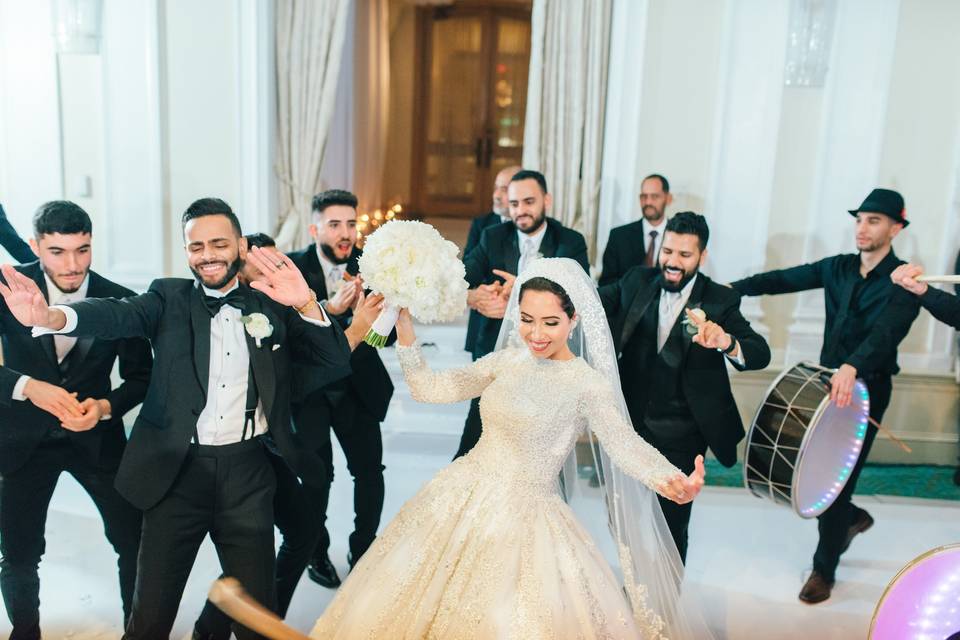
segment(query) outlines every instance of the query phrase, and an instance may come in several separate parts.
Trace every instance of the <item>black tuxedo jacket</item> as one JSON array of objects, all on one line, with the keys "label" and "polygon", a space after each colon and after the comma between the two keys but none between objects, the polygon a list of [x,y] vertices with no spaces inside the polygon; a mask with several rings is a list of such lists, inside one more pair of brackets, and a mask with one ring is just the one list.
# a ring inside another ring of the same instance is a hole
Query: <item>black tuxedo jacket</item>
[{"label": "black tuxedo jacket", "polygon": [[36,256],[31,249],[28,243],[23,240],[9,221],[1,204],[0,207],[0,244],[11,256],[16,261],[22,263],[28,263],[36,260]]},{"label": "black tuxedo jacket", "polygon": [[[463,250],[463,256],[467,255],[478,245],[483,232],[486,228],[504,223],[499,214],[492,211],[488,213],[474,218],[471,223],[466,244]],[[464,350],[472,353],[475,347],[478,330],[483,316],[475,310],[471,309],[468,316],[468,322]]]},{"label": "black tuxedo jacket", "polygon": [[[297,367],[298,378],[295,399],[303,400],[311,393],[341,378],[348,376],[348,383],[355,391],[366,409],[380,421],[384,420],[394,389],[391,379],[380,357],[377,349],[361,342],[354,350],[350,358],[349,366],[336,372],[310,367]],[[314,243],[304,249],[288,255],[300,270],[320,301],[329,298],[324,273]],[[353,275],[358,273],[357,262],[362,252],[355,247],[347,265],[347,271]],[[348,310],[344,315],[330,317],[343,328],[348,327],[352,319],[352,312]]]},{"label": "black tuxedo jacket", "polygon": [[[517,275],[520,251],[516,227],[512,221],[490,227],[483,231],[480,242],[464,259],[466,279],[471,289],[483,284],[489,284],[503,280],[492,273],[493,268]],[[576,260],[589,274],[589,262],[585,240],[580,233],[564,226],[556,219],[546,218],[546,229],[539,251],[544,257],[566,257]],[[475,359],[494,351],[502,320],[482,317],[478,326],[473,352]]]},{"label": "black tuxedo jacket", "polygon": [[[692,343],[691,337],[685,335],[681,360],[681,386],[693,417],[710,448],[723,465],[732,466],[737,460],[736,446],[746,433],[732,394],[724,355],[713,349],[706,349]],[[633,267],[618,281],[599,290],[611,329],[622,378],[626,380],[638,380],[651,373],[638,368],[648,359],[640,358],[641,362],[628,362],[622,356],[622,349],[640,327],[642,318],[650,305],[659,305],[662,279],[658,268]],[[686,307],[701,307],[708,319],[718,324],[739,342],[746,366],[736,368],[748,370],[761,369],[769,364],[771,353],[765,339],[754,331],[739,311],[740,297],[736,291],[716,283],[701,273],[694,284]],[[650,386],[624,384],[627,406],[635,422],[644,415],[649,398],[643,391]],[[656,350],[656,335],[642,341],[647,348]]]},{"label": "black tuxedo jacket", "polygon": [[[165,496],[180,470],[194,436],[197,420],[207,401],[211,339],[211,317],[202,299],[203,293],[193,279],[168,278],[155,280],[146,293],[121,300],[87,300],[71,305],[78,314],[78,325],[71,335],[105,338],[147,337],[152,342],[155,358],[153,375],[117,474],[116,485],[121,494],[140,509],[149,509]],[[305,483],[321,486],[323,464],[301,445],[291,426],[290,408],[293,362],[317,366],[345,367],[349,357],[349,346],[339,326],[319,327],[304,321],[292,308],[277,304],[262,294],[247,289],[252,304],[245,313],[264,313],[273,327],[273,335],[262,340],[260,348],[247,334],[250,361],[269,431],[280,453]]]},{"label": "black tuxedo jacket", "polygon": [[634,266],[643,266],[646,254],[646,242],[641,219],[612,229],[605,249],[602,261],[602,271],[599,281],[600,287],[615,282]]},{"label": "black tuxedo jacket", "polygon": [[[62,364],[58,364],[53,335],[36,338],[12,316],[4,301],[0,301],[0,330],[2,334],[4,365],[0,367],[0,474],[11,473],[27,462],[36,447],[50,430],[62,429],[57,418],[27,401],[12,400],[12,392],[22,374],[76,392],[79,400],[90,398],[109,400],[112,408],[111,419],[102,421],[88,432],[64,432],[75,447],[95,465],[107,469],[116,469],[127,441],[121,418],[144,399],[150,379],[152,359],[147,340],[133,338],[120,340],[83,338],[78,340]],[[87,293],[89,297],[122,297],[135,295],[131,291],[90,271]],[[15,267],[37,283],[45,297],[49,299],[42,269],[38,262]],[[111,372],[117,358],[123,383],[112,389]]]}]

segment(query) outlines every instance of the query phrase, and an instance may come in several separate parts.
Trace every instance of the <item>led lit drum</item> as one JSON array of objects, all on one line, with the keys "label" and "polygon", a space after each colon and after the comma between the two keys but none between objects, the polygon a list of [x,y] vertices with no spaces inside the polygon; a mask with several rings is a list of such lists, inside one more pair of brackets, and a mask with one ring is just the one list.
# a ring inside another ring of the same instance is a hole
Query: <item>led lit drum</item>
[{"label": "led lit drum", "polygon": [[868,639],[873,640],[939,640],[960,638],[960,543],[934,549],[923,554],[909,563],[898,573],[887,587],[878,603],[872,619]]},{"label": "led lit drum", "polygon": [[857,380],[851,405],[841,409],[830,401],[828,382],[833,371],[805,361],[785,370],[773,382],[756,414],[747,436],[744,466],[744,484],[753,494],[792,508],[800,517],[809,518],[818,516],[832,504],[845,485],[862,449],[869,413],[869,395],[863,381]]}]

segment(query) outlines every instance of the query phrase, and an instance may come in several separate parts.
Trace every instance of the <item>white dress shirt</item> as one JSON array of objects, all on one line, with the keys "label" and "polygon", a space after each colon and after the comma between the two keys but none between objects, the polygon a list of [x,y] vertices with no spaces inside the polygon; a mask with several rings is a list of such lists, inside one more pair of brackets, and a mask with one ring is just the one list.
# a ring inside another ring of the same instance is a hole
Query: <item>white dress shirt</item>
[{"label": "white dress shirt", "polygon": [[327,292],[327,299],[332,298],[343,284],[343,277],[346,271],[347,263],[337,264],[328,259],[321,249],[319,243],[315,243],[315,247],[324,275]]},{"label": "white dress shirt", "polygon": [[[225,445],[241,441],[245,420],[246,401],[250,361],[244,325],[241,321],[242,311],[225,303],[211,320],[210,331],[210,353],[207,402],[197,421],[196,429],[200,445]],[[68,333],[74,330],[77,324],[77,313],[68,306],[55,306],[67,316],[65,325],[59,332],[35,326],[33,330],[34,337],[51,333]],[[268,425],[261,401],[258,402],[254,423],[254,436],[266,433]],[[240,285],[236,282],[226,293],[202,287],[204,295],[214,297],[223,297]],[[300,315],[305,321],[318,326],[328,327],[331,323],[325,314],[322,321]]]},{"label": "white dress shirt", "polygon": [[[665,289],[661,290],[659,305],[657,348],[658,353],[663,349],[674,326],[686,305],[698,276],[696,275],[678,292],[672,292]],[[745,361],[741,349],[735,357],[725,353],[729,360],[743,366]]]},{"label": "white dress shirt", "polygon": [[545,220],[534,234],[527,234],[517,229],[518,241],[518,245],[520,253],[520,258],[518,264],[517,275],[523,272],[525,268],[538,254],[547,228],[547,224]]},{"label": "white dress shirt", "polygon": [[[65,293],[59,289],[49,277],[44,273],[48,295],[48,304],[53,305],[77,302],[86,299],[89,283],[89,274],[85,277],[77,291],[70,293]],[[76,343],[77,337],[54,335],[55,348],[58,364],[62,362]],[[31,376],[22,375],[15,384],[12,394],[12,400],[26,401],[23,391]]]}]

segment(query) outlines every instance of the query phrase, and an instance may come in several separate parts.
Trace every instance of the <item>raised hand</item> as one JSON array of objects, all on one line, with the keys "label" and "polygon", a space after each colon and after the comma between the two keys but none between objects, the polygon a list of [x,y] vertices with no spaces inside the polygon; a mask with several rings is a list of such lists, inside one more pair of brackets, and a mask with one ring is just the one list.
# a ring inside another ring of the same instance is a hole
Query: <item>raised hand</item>
[{"label": "raised hand", "polygon": [[309,303],[311,299],[311,292],[302,274],[293,262],[285,255],[277,251],[267,251],[259,247],[252,247],[247,254],[247,258],[263,275],[263,279],[251,282],[250,287],[265,294],[273,300],[281,304],[297,308],[301,308]]},{"label": "raised hand", "polygon": [[0,293],[11,313],[20,323],[26,326],[47,326],[50,320],[50,314],[48,305],[40,289],[33,280],[19,272],[10,265],[6,264],[0,267],[6,284],[0,283]]},{"label": "raised hand", "polygon": [[359,301],[358,294],[362,297],[362,283],[358,278],[352,280],[343,282],[335,294],[326,302],[326,308],[329,313],[335,315],[341,315]]},{"label": "raised hand", "polygon": [[679,474],[664,484],[658,487],[658,492],[665,497],[678,504],[685,504],[693,501],[703,487],[705,480],[705,471],[702,455],[698,455],[695,461],[695,470],[687,476]]},{"label": "raised hand", "polygon": [[516,275],[510,273],[499,269],[493,269],[492,273],[504,279],[501,290],[500,295],[504,298],[508,300],[510,296],[516,280]]},{"label": "raised hand", "polygon": [[410,346],[414,344],[416,340],[412,317],[407,308],[400,309],[397,324],[396,322],[397,340],[398,344],[402,346]]}]

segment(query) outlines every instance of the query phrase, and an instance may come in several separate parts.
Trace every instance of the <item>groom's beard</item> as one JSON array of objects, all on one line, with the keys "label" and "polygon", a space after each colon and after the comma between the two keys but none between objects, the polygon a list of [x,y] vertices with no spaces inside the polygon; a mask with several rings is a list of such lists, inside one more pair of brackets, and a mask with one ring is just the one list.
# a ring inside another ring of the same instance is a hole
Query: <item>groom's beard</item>
[{"label": "groom's beard", "polygon": [[[198,282],[209,289],[214,290],[219,290],[228,284],[239,272],[245,263],[238,254],[236,259],[231,263],[227,269],[225,276],[219,280],[210,282],[206,281],[198,271],[191,266],[191,270]],[[210,262],[206,262],[196,265],[200,267]]]},{"label": "groom's beard", "polygon": [[682,271],[683,274],[682,278],[676,283],[669,281],[664,277],[668,269],[667,265],[661,265],[661,286],[663,290],[670,292],[677,292],[682,291],[685,286],[696,276],[699,270],[699,267],[695,267],[692,271],[683,271],[679,268],[673,267],[668,267],[677,270]]}]

